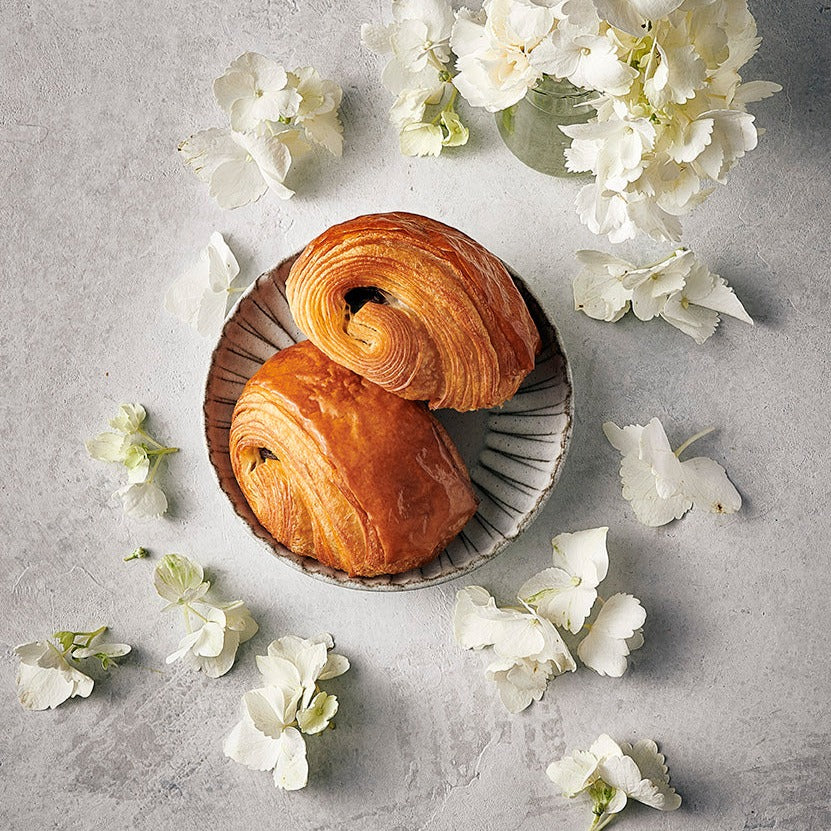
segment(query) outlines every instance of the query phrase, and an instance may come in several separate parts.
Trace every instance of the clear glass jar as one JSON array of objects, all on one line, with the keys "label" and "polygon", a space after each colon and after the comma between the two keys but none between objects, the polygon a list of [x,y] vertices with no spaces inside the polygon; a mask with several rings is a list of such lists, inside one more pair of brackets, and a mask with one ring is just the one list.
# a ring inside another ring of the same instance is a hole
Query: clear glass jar
[{"label": "clear glass jar", "polygon": [[507,109],[495,113],[496,122],[502,139],[511,152],[526,165],[545,174],[562,177],[583,174],[573,174],[566,170],[564,152],[572,140],[557,128],[561,125],[567,125],[588,122],[597,111],[587,102],[596,96],[596,92],[579,89],[568,81],[556,79],[550,76],[544,76],[537,86],[529,90],[524,98]]}]

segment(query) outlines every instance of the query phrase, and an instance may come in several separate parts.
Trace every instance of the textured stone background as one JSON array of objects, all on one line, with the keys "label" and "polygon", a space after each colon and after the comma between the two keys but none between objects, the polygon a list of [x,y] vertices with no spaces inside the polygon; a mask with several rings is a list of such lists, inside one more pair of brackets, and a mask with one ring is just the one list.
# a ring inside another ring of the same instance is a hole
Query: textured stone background
[{"label": "textured stone background", "polygon": [[[380,62],[359,47],[358,23],[379,18],[385,2],[59,2],[6,0],[0,24],[0,211],[2,279],[0,484],[3,572],[0,576],[0,827],[12,829],[175,828],[584,829],[590,811],[558,797],[543,772],[548,761],[606,731],[624,741],[654,736],[665,750],[685,807],[672,816],[634,807],[621,826],[633,829],[826,831],[831,825],[828,796],[829,608],[828,412],[829,406],[829,47],[831,11],[826,3],[757,1],[754,6],[765,43],[746,76],[780,80],[787,89],[755,109],[769,133],[720,191],[686,223],[685,241],[733,284],[758,324],[754,329],[730,319],[703,348],[662,322],[601,324],[571,311],[570,293],[576,247],[605,247],[581,227],[571,207],[578,186],[527,170],[502,147],[490,116],[469,112],[471,144],[437,160],[404,160],[385,118],[390,99],[379,85]],[[524,537],[474,576],[503,600],[548,559],[552,533],[610,524],[611,568],[605,591],[632,590],[647,608],[646,643],[624,680],[603,679],[586,670],[556,680],[542,702],[515,718],[501,708],[475,654],[461,652],[450,640],[450,611],[457,584],[402,594],[362,594],[322,585],[272,560],[247,533],[212,480],[199,428],[200,393],[212,344],[164,313],[160,298],[216,228],[226,234],[249,280],[329,225],[362,212],[394,209],[430,213],[468,232],[519,269],[555,316],[574,365],[578,421],[563,478],[540,518]],[[298,196],[287,204],[273,198],[224,214],[176,156],[179,139],[221,121],[210,82],[245,49],[273,54],[292,66],[311,62],[344,85],[345,156],[297,172]],[[311,784],[293,795],[222,757],[221,741],[236,719],[238,697],[257,682],[253,656],[281,633],[311,634],[331,630],[354,670],[329,685],[342,701],[337,730],[310,740]],[[638,525],[620,494],[616,457],[599,429],[606,418],[625,423],[660,415],[676,443],[708,424],[720,428],[699,449],[725,463],[746,502],[736,517],[697,515],[655,531]],[[163,664],[178,637],[179,622],[162,614],[150,581],[153,562],[121,562],[137,544],[196,556],[209,568],[221,593],[247,600],[262,628],[228,675],[216,681]],[[97,685],[92,697],[46,713],[24,713],[14,697],[12,646],[63,627],[84,628],[103,622],[136,647],[131,659]],[[126,520],[108,497],[117,485],[115,470],[87,459],[82,447],[121,400],[141,400],[151,412],[154,432],[182,448],[164,476],[173,503],[169,518],[145,525]],[[660,246],[640,242],[621,247],[621,254],[649,258]]]}]

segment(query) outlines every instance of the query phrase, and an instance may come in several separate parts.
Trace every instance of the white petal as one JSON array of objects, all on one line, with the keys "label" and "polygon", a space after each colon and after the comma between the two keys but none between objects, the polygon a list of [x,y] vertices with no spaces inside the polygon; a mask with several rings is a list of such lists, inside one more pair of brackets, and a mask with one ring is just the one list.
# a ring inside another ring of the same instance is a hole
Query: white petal
[{"label": "white petal", "polygon": [[215,678],[220,677],[229,671],[234,663],[239,644],[239,633],[231,630],[225,632],[221,651],[215,656],[198,655],[197,659],[201,669],[208,677]]},{"label": "white petal", "polygon": [[560,790],[564,797],[572,798],[585,790],[594,782],[598,759],[592,752],[577,750],[572,755],[551,763],[546,770],[546,774]]},{"label": "white petal", "polygon": [[567,571],[572,575],[580,577],[582,585],[587,585],[594,588],[606,577],[608,569],[608,555],[606,543],[608,527],[599,527],[571,533],[563,533],[552,539],[554,565]]},{"label": "white petal", "polygon": [[408,124],[402,128],[399,139],[401,153],[406,156],[438,156],[441,152],[442,146],[442,130],[438,125],[421,122]]},{"label": "white petal", "polygon": [[223,749],[224,754],[235,761],[253,770],[271,770],[276,765],[280,752],[280,743],[278,739],[264,734],[257,729],[248,717],[243,717],[241,721],[234,727],[224,742]]},{"label": "white petal", "polygon": [[659,805],[654,805],[661,810],[675,810],[681,806],[681,798],[669,784],[669,777],[664,755],[660,753],[654,741],[640,740],[634,746],[625,748],[625,753],[635,761],[642,777],[652,783],[662,798]]},{"label": "white petal", "polygon": [[630,502],[638,520],[647,526],[658,527],[682,516],[692,507],[692,500],[680,491],[667,497],[660,496],[657,489],[657,480],[651,464],[632,455],[622,457],[620,474],[623,487],[622,492],[624,498]]},{"label": "white petal", "polygon": [[145,482],[138,484],[131,484],[116,491],[116,495],[121,498],[124,510],[127,515],[139,518],[159,517],[167,511],[167,500],[164,493],[159,486],[151,482]]},{"label": "white petal", "polygon": [[628,795],[632,794],[641,787],[642,777],[635,761],[630,756],[622,755],[610,757],[601,761],[598,767],[598,775],[604,782]]},{"label": "white petal", "polygon": [[603,424],[603,431],[612,446],[616,449],[623,455],[627,455],[639,452],[641,436],[644,428],[640,425],[631,425],[621,428],[609,421]]},{"label": "white petal", "polygon": [[319,692],[311,701],[308,707],[297,712],[298,727],[306,734],[314,734],[319,733],[326,729],[338,710],[338,703],[337,698],[324,692]]},{"label": "white petal", "polygon": [[233,281],[238,275],[240,270],[237,260],[221,233],[213,231],[206,250],[208,259],[208,282],[212,291],[216,292],[227,291]]},{"label": "white petal", "polygon": [[277,738],[285,727],[295,719],[298,694],[279,687],[267,686],[247,692],[243,698],[243,705],[254,726],[262,733]]},{"label": "white petal", "polygon": [[303,688],[300,674],[294,663],[285,658],[268,655],[264,656],[257,655],[256,660],[259,671],[263,676],[266,684],[289,690],[299,690]]},{"label": "white petal", "polygon": [[742,501],[738,491],[728,478],[725,469],[714,460],[704,457],[698,457],[682,462],[684,492],[692,499],[695,507],[705,509],[715,513],[725,514],[734,513],[740,509]]},{"label": "white petal", "polygon": [[243,133],[238,133],[233,136],[245,149],[255,162],[261,176],[268,186],[279,198],[288,199],[293,195],[293,191],[284,186],[283,182],[291,165],[291,157],[287,146],[281,139],[281,133],[272,136]]},{"label": "white petal", "polygon": [[292,727],[288,727],[281,735],[279,741],[279,754],[274,769],[274,780],[277,787],[286,790],[297,790],[306,786],[308,779],[308,767],[305,742],[299,731]]},{"label": "white petal", "polygon": [[131,652],[131,646],[127,644],[101,642],[97,642],[92,646],[75,650],[73,651],[73,658],[82,659],[99,655],[103,655],[113,658],[123,656]]},{"label": "white petal", "polygon": [[130,441],[128,437],[120,433],[104,432],[84,442],[90,458],[102,461],[113,462],[123,462],[127,451],[130,446]]},{"label": "white petal", "polygon": [[782,86],[776,83],[772,82],[758,80],[740,84],[736,89],[733,98],[733,104],[741,106],[758,101],[763,100],[782,90]]},{"label": "white petal", "polygon": [[530,578],[518,591],[518,598],[534,607],[538,613],[555,624],[568,629],[574,633],[579,632],[596,598],[596,591],[590,587],[584,587],[575,583],[569,573],[559,568],[549,568]]},{"label": "white petal", "polygon": [[329,653],[325,666],[318,676],[319,680],[325,680],[340,676],[350,669],[350,664],[347,658],[341,655],[334,653]]},{"label": "white petal", "polygon": [[646,617],[645,611],[636,598],[626,594],[615,594],[606,601],[587,635],[578,646],[578,655],[585,664],[600,674],[615,677],[623,675],[627,667],[626,657],[631,653],[626,642],[642,625]]},{"label": "white petal", "polygon": [[138,430],[146,418],[146,410],[141,404],[127,403],[122,403],[119,407],[119,412],[109,423],[111,427],[125,434],[131,434]]},{"label": "white petal", "polygon": [[719,323],[719,318],[717,312],[697,305],[686,303],[682,291],[668,297],[660,315],[668,323],[691,337],[700,345],[713,335]]},{"label": "white petal", "polygon": [[705,296],[696,298],[695,304],[736,318],[746,323],[753,325],[753,320],[747,313],[742,304],[723,278],[716,275],[712,291]]}]

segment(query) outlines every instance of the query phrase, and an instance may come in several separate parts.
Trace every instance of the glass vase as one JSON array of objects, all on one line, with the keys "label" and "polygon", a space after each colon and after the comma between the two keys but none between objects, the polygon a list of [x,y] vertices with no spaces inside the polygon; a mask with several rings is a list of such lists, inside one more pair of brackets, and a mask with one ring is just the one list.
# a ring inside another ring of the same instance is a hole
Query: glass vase
[{"label": "glass vase", "polygon": [[564,151],[571,144],[571,139],[560,130],[559,126],[588,122],[595,114],[595,109],[588,103],[597,93],[578,88],[566,80],[559,80],[547,75],[536,86],[529,90],[524,98],[507,109],[495,113],[498,130],[505,144],[512,153],[526,165],[548,175],[562,177],[577,175],[566,170]]}]

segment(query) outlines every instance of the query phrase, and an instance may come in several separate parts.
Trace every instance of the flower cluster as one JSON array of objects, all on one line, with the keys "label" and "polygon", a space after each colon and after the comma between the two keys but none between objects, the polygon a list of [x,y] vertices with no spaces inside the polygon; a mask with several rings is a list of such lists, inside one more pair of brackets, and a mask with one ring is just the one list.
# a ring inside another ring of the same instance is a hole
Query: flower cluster
[{"label": "flower cluster", "polygon": [[216,333],[224,322],[229,295],[241,290],[230,287],[240,270],[237,260],[220,233],[215,231],[211,236],[209,243],[200,253],[199,260],[167,289],[164,302],[166,310],[190,325],[204,336]]},{"label": "flower cluster", "polygon": [[337,115],[343,92],[336,82],[323,78],[313,67],[303,67],[288,72],[274,60],[257,53],[246,52],[234,61],[214,84],[215,99],[229,117],[230,127],[204,130],[183,141],[179,147],[185,161],[203,181],[209,184],[211,194],[223,208],[232,209],[257,200],[270,188],[281,199],[289,199],[294,193],[284,183],[293,161],[307,153],[313,143],[319,145],[337,157],[342,154],[342,126]]},{"label": "flower cluster", "polygon": [[[743,83],[739,71],[759,47],[756,24],[745,0],[655,0],[594,0],[602,20],[597,29],[620,62],[632,71],[631,82],[618,89],[593,87],[602,93],[594,103],[598,115],[590,122],[560,128],[573,140],[566,156],[569,170],[594,174],[595,181],[581,189],[576,202],[581,221],[594,232],[618,243],[642,232],[660,240],[678,240],[682,232],[679,218],[705,199],[716,183],[724,183],[731,167],[757,144],[757,130],[746,104],[768,97],[782,88],[777,84],[761,81]],[[580,5],[581,0],[569,0],[568,7]]]},{"label": "flower cluster", "polygon": [[[647,614],[638,600],[629,594],[618,593],[603,601],[598,597],[597,588],[608,572],[607,528],[603,527],[578,532],[561,534],[553,539],[553,566],[533,576],[520,589],[517,596],[523,608],[499,608],[486,590],[478,586],[470,586],[458,592],[454,614],[454,633],[458,644],[467,649],[491,649],[494,658],[485,672],[496,684],[502,701],[510,712],[517,713],[542,698],[551,677],[576,669],[576,663],[557,627],[574,635],[588,629],[577,647],[577,655],[583,663],[601,675],[621,677],[627,669],[627,655],[643,645],[642,628]],[[590,624],[586,622],[598,600],[601,608]]]},{"label": "flower cluster", "polygon": [[647,321],[658,316],[702,344],[714,333],[720,321],[719,312],[753,325],[752,320],[739,300],[723,278],[711,272],[687,248],[679,248],[663,260],[648,266],[638,267],[617,257],[599,251],[587,250],[578,251],[575,255],[584,268],[573,280],[574,308],[593,318],[610,322],[617,322],[631,309],[640,320]]},{"label": "flower cluster", "polygon": [[98,640],[108,627],[103,626],[93,631],[85,632],[61,631],[54,633],[53,640],[38,641],[17,646],[14,650],[20,660],[16,680],[19,701],[24,708],[31,710],[53,709],[72,697],[88,697],[93,690],[94,680],[79,669],[77,661],[93,658],[99,661],[105,671],[116,665],[116,659],[130,653],[130,645]]},{"label": "flower cluster", "polygon": [[104,432],[85,442],[86,449],[93,459],[121,464],[127,469],[128,483],[114,494],[121,498],[125,513],[138,517],[155,517],[164,514],[168,508],[166,496],[155,480],[162,459],[169,454],[177,452],[178,448],[164,446],[147,433],[143,426],[146,416],[146,409],[141,404],[121,404],[118,413],[109,423],[115,432]]},{"label": "flower cluster", "polygon": [[626,807],[628,800],[632,799],[662,811],[671,811],[680,808],[681,798],[669,783],[669,775],[665,760],[654,741],[642,740],[632,745],[626,743],[618,744],[604,733],[593,743],[588,751],[576,750],[570,755],[549,765],[546,773],[567,799],[587,792],[592,801],[594,819],[588,831],[599,831],[610,823]]},{"label": "flower cluster", "polygon": [[181,555],[168,553],[154,569],[154,583],[157,593],[169,603],[164,609],[178,608],[182,610],[186,632],[175,651],[166,658],[168,664],[181,659],[191,668],[214,678],[222,676],[230,670],[235,660],[238,647],[256,634],[258,627],[243,601],[220,604],[206,598],[211,583],[204,580],[204,572],[199,564]]},{"label": "flower cluster", "polygon": [[361,39],[364,46],[377,54],[390,56],[382,77],[383,84],[397,97],[389,113],[390,121],[398,129],[401,153],[408,156],[438,156],[444,147],[466,145],[469,134],[455,109],[457,94],[450,68],[450,35],[455,19],[449,0],[392,0],[393,22],[386,26],[364,24],[361,29]]},{"label": "flower cluster", "polygon": [[270,644],[266,655],[257,656],[257,664],[264,680],[264,686],[246,693],[242,698],[241,719],[226,739],[223,750],[227,756],[252,770],[273,771],[275,786],[287,790],[296,790],[304,787],[308,780],[308,767],[305,742],[302,734],[319,734],[329,726],[338,709],[338,699],[320,689],[317,682],[340,676],[349,669],[349,661],[343,656],[329,652],[334,646],[331,636],[325,633],[310,639],[288,636],[277,639]]},{"label": "flower cluster", "polygon": [[701,456],[681,462],[680,455],[694,442],[712,432],[713,428],[697,433],[673,451],[661,422],[656,417],[645,426],[635,424],[621,428],[610,422],[603,423],[604,432],[612,446],[620,452],[622,457],[620,472],[624,498],[630,502],[638,520],[649,527],[661,526],[681,517],[693,507],[705,509],[713,513],[726,514],[734,513],[741,508],[741,496],[728,478],[724,468],[712,459]]},{"label": "flower cluster", "polygon": [[[443,145],[465,143],[467,135],[453,109],[457,89],[471,105],[496,112],[514,105],[545,76],[570,82],[576,88],[595,92],[596,116],[588,123],[561,127],[573,141],[566,153],[569,170],[594,174],[595,181],[581,189],[576,203],[581,220],[593,231],[619,243],[642,232],[659,239],[678,240],[682,232],[679,217],[703,200],[745,153],[757,145],[757,130],[746,106],[782,89],[775,83],[760,81],[743,83],[739,71],[759,47],[755,21],[744,0],[486,0],[478,13],[462,7],[454,19],[448,0],[393,0],[394,22],[386,27],[364,25],[362,42],[375,52],[393,55],[384,72],[384,84],[398,96],[389,116],[401,133],[401,151],[409,155],[438,155]],[[456,75],[451,74],[451,50],[455,57]],[[425,116],[429,104],[437,107]]]}]

